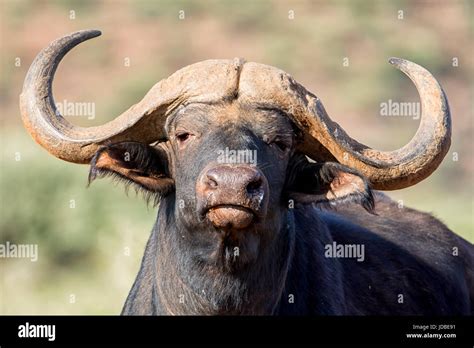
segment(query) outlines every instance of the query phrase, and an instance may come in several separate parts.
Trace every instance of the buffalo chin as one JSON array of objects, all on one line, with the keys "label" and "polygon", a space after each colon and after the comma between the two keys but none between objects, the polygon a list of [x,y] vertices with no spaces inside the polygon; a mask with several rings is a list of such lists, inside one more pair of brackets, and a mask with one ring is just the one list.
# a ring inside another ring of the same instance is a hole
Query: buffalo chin
[{"label": "buffalo chin", "polygon": [[227,229],[219,231],[219,245],[214,258],[218,267],[219,268],[228,273],[235,273],[244,271],[258,260],[261,237],[255,231],[247,230],[231,230]]}]

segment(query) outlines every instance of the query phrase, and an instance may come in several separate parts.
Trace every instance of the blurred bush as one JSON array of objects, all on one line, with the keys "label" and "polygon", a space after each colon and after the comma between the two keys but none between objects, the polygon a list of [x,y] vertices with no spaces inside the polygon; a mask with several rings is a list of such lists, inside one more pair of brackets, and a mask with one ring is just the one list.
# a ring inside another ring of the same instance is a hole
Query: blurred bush
[{"label": "blurred bush", "polygon": [[[356,139],[380,149],[396,149],[409,140],[419,124],[410,118],[380,117],[380,102],[418,100],[416,91],[408,79],[386,63],[389,56],[400,56],[424,65],[441,81],[449,97],[453,120],[453,142],[450,152],[440,167],[431,177],[414,187],[388,194],[407,205],[431,212],[459,234],[473,242],[473,219],[472,102],[469,90],[472,85],[472,1],[300,1],[296,2],[276,1],[123,1],[24,1],[2,0],[0,14],[1,54],[0,99],[2,114],[0,132],[1,159],[0,166],[0,243],[39,243],[39,261],[0,259],[0,313],[102,314],[119,312],[138,270],[140,260],[156,214],[156,208],[148,206],[132,192],[127,197],[120,186],[115,186],[108,180],[99,180],[86,189],[88,168],[63,162],[49,155],[31,140],[22,126],[18,108],[18,98],[26,71],[39,50],[52,40],[69,32],[86,28],[100,28],[104,33],[103,37],[84,44],[70,53],[59,67],[54,87],[56,101],[94,102],[96,109],[96,118],[68,117],[71,122],[84,126],[101,125],[140,100],[152,85],[181,67],[204,59],[244,57],[248,60],[276,66],[288,72],[322,99],[330,115]],[[453,58],[458,58],[459,66],[452,66]],[[342,65],[346,57],[350,65]]]}]

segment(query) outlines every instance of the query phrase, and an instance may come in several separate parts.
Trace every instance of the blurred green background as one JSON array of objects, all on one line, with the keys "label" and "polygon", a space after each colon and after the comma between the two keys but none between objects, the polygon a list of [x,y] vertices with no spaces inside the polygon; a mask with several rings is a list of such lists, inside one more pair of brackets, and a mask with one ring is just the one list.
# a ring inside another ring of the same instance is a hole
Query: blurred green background
[{"label": "blurred green background", "polygon": [[[140,260],[157,211],[132,192],[127,196],[121,186],[116,186],[107,180],[99,180],[86,189],[88,168],[55,159],[33,142],[22,126],[18,106],[18,98],[27,69],[37,53],[52,40],[75,30],[93,28],[103,30],[103,36],[83,44],[66,56],[58,70],[54,86],[55,101],[86,102],[95,103],[96,118],[68,117],[71,122],[84,126],[101,124],[111,119],[141,99],[152,85],[181,67],[204,59],[241,57],[281,68],[321,98],[329,114],[355,138],[376,148],[387,150],[398,148],[407,142],[415,132],[419,122],[409,117],[380,117],[380,103],[389,101],[418,101],[416,90],[407,78],[386,62],[391,55],[406,58],[427,67],[443,85],[449,98],[453,120],[452,146],[440,168],[426,180],[411,188],[389,193],[395,200],[403,200],[405,205],[431,212],[464,238],[473,241],[473,114],[472,65],[473,1],[242,1],[33,1],[0,0],[1,66],[0,93],[1,112],[0,215],[0,243],[39,244],[39,258],[37,262],[21,259],[0,259],[0,314],[115,314],[119,313],[138,270]],[[459,66],[452,66],[456,57]]]}]

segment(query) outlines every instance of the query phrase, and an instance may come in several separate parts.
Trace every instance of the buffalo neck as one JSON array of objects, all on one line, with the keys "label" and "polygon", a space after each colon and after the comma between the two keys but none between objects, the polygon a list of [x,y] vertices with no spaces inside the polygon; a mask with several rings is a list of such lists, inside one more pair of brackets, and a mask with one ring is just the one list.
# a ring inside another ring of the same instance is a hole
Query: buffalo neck
[{"label": "buffalo neck", "polygon": [[214,265],[210,265],[193,260],[189,255],[189,250],[183,250],[177,238],[180,238],[180,224],[176,220],[174,212],[175,206],[171,197],[162,200],[154,230],[156,241],[156,249],[154,261],[155,280],[153,292],[155,311],[159,314],[184,315],[233,315],[237,314],[252,315],[268,315],[273,314],[277,311],[285,287],[288,271],[293,255],[295,240],[294,220],[292,212],[286,212],[280,232],[266,244],[260,246],[259,256],[256,261],[244,270],[234,273],[225,272]]}]

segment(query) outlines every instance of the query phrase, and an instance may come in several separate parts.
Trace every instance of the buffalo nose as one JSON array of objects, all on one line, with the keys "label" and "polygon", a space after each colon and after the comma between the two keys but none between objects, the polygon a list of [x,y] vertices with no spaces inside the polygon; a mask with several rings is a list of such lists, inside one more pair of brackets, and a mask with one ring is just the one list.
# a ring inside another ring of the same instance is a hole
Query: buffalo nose
[{"label": "buffalo nose", "polygon": [[252,196],[262,192],[263,188],[263,181],[262,176],[257,169],[250,167],[217,166],[208,170],[205,176],[206,177],[205,184],[208,190],[222,189],[237,192],[245,195]]},{"label": "buffalo nose", "polygon": [[248,227],[256,221],[265,216],[268,204],[268,194],[269,190],[268,183],[263,173],[256,167],[241,165],[217,165],[203,171],[200,175],[196,185],[197,205],[197,211],[204,216],[204,214],[214,226],[220,229],[242,230]]}]

